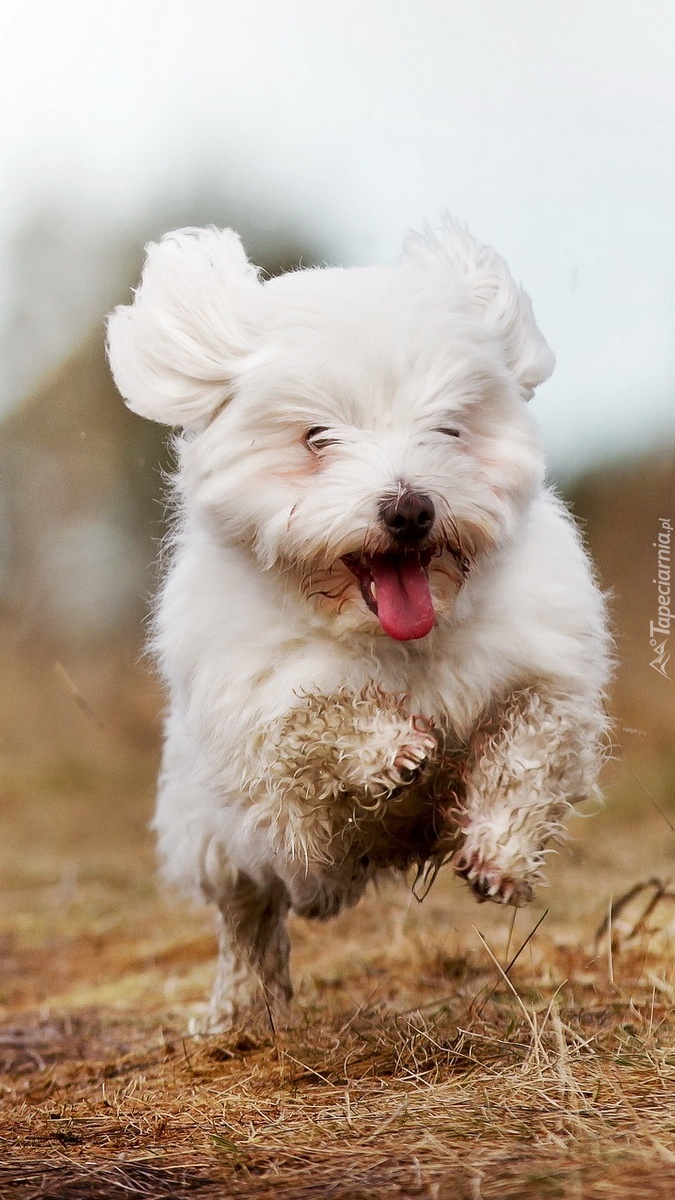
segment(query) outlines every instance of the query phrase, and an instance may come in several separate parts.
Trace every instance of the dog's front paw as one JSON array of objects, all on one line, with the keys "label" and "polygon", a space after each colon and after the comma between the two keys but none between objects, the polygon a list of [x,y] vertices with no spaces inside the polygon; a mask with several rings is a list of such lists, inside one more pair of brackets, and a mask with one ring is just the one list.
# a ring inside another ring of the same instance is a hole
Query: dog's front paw
[{"label": "dog's front paw", "polygon": [[379,801],[392,793],[408,787],[419,779],[438,753],[438,737],[433,720],[420,714],[410,714],[406,696],[386,693],[374,685],[369,685],[356,697],[341,695],[333,704],[333,711],[338,714],[341,733],[335,771],[343,790],[354,797],[363,798],[367,808],[370,800]]},{"label": "dog's front paw", "polygon": [[482,856],[479,850],[471,852],[464,847],[454,855],[452,861],[456,873],[465,880],[480,903],[488,900],[499,904],[523,907],[531,901],[533,893],[532,884],[526,879],[519,879],[503,870],[498,864]]},{"label": "dog's front paw", "polygon": [[423,772],[428,763],[436,756],[438,745],[433,721],[418,715],[410,718],[409,728],[405,730],[403,741],[399,746],[393,761],[391,772],[392,787],[407,786],[414,782]]}]

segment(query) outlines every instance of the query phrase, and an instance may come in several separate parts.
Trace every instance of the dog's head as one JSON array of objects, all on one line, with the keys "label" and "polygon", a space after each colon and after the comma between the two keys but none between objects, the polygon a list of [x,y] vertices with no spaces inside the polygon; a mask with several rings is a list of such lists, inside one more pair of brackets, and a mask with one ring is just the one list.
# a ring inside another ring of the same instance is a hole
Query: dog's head
[{"label": "dog's head", "polygon": [[554,359],[535,323],[528,297],[515,285],[502,259],[449,220],[437,232],[408,238],[398,268],[307,269],[263,281],[231,230],[180,230],[149,247],[141,284],[131,306],[117,308],[109,320],[109,354],[117,386],[133,410],[147,417],[182,428],[180,488],[188,510],[211,530],[218,542],[244,546],[262,570],[284,572],[308,602],[345,630],[366,629],[403,641],[424,637],[452,603],[466,576],[512,538],[543,478],[542,454],[526,402],[552,369]]}]

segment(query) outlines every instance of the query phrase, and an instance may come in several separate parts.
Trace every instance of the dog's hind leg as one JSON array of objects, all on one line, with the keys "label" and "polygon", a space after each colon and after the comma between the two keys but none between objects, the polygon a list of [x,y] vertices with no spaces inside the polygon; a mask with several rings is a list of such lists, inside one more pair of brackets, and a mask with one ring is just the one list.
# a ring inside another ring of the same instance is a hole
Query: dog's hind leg
[{"label": "dog's hind leg", "polygon": [[458,818],[463,840],[452,861],[456,872],[465,879],[479,899],[520,906],[530,901],[535,883],[539,882],[548,842],[561,834],[564,819],[573,804],[593,794],[600,758],[600,743],[605,725],[604,713],[595,698],[570,697],[527,690],[511,697],[507,704],[484,721],[472,738],[464,783],[464,795]]},{"label": "dog's hind leg", "polygon": [[293,994],[289,974],[289,940],[286,924],[289,902],[285,887],[278,880],[261,887],[244,872],[234,872],[228,888],[219,895],[219,953],[217,974],[206,1018],[206,1030],[210,1032],[222,1031],[267,1009],[272,1014],[283,1009]]}]

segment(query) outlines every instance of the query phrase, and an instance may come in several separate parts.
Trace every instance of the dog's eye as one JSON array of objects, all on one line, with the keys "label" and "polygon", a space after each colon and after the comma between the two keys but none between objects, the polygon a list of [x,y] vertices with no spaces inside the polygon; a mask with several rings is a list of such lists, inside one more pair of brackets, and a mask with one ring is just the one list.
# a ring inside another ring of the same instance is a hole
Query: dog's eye
[{"label": "dog's eye", "polygon": [[434,431],[447,436],[459,438],[461,434],[460,430],[452,427],[442,427]]},{"label": "dog's eye", "polygon": [[311,428],[305,433],[304,438],[305,445],[311,450],[317,450],[337,443],[337,439],[331,436],[330,430],[326,427],[315,426]]}]

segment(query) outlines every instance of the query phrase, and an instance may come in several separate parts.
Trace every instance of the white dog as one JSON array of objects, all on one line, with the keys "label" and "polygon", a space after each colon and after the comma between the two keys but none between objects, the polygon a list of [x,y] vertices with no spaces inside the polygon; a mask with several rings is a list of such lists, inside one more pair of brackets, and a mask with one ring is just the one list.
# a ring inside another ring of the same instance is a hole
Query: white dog
[{"label": "white dog", "polygon": [[358,899],[370,879],[388,867],[433,873],[448,858],[479,898],[521,906],[530,899],[549,843],[572,804],[593,791],[605,722],[602,699],[608,672],[608,644],[603,603],[572,520],[544,483],[543,453],[526,403],[553,368],[553,356],[535,324],[530,303],[496,253],[447,219],[438,232],[408,238],[398,268],[306,269],[263,281],[232,230],[180,229],[151,247],[133,304],[115,309],[109,324],[109,353],[117,386],[135,412],[179,428],[175,488],[178,516],[155,622],[154,647],[171,696],[155,826],[168,876],[201,891],[222,914],[219,970],[210,1010],[210,1028],[224,1028],[259,998],[289,999],[287,912],[325,918]]}]

